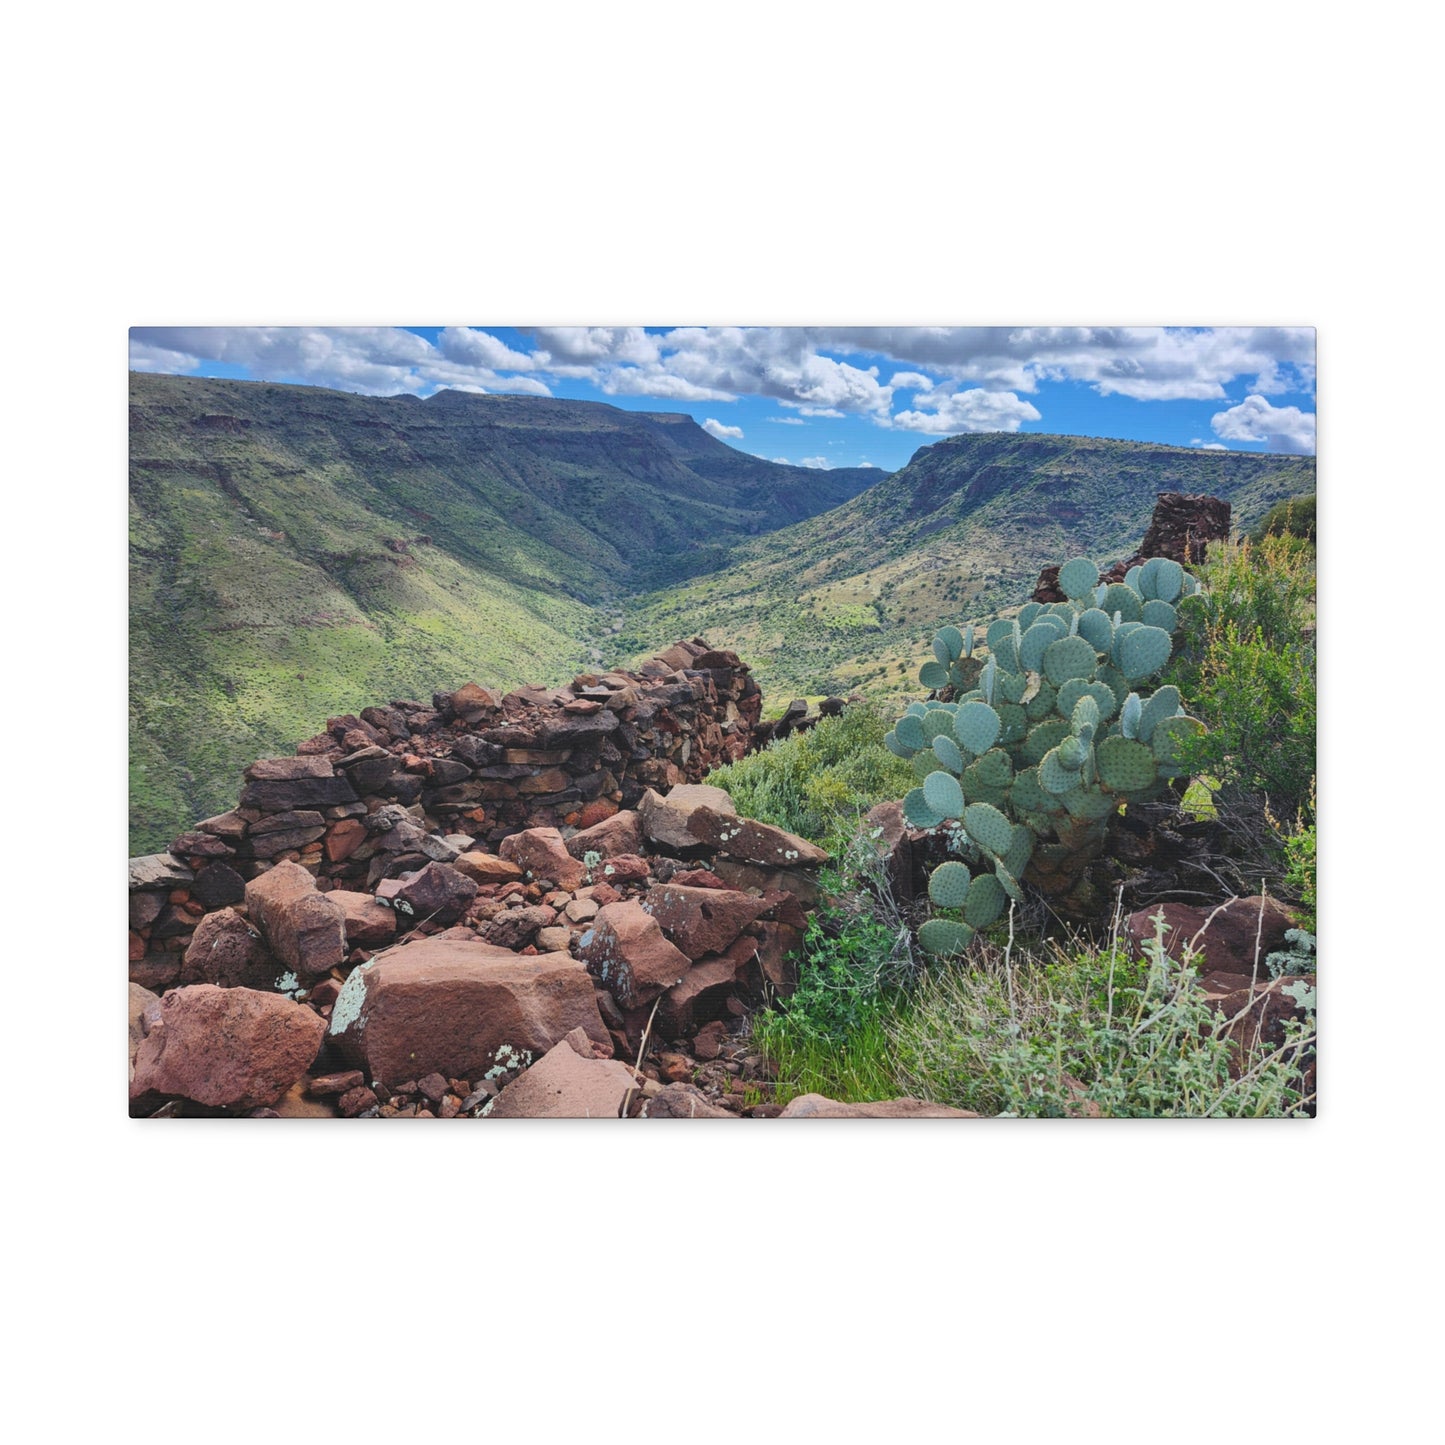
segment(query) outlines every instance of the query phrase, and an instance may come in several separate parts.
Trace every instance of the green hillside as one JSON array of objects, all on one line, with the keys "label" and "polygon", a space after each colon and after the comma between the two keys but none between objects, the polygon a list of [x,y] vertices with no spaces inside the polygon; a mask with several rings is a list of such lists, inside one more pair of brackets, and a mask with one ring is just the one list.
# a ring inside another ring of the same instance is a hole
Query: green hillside
[{"label": "green hillside", "polygon": [[306,387],[136,374],[130,378],[130,792],[132,852],[161,847],[186,824],[232,803],[241,767],[260,754],[289,751],[331,715],[476,679],[494,685],[563,681],[591,662],[614,663],[622,598],[719,564],[731,543],[844,502],[883,475],[873,468],[825,472],[768,463],[718,443],[686,417],[632,413],[593,403],[444,392],[430,399],[372,398]]},{"label": "green hillside", "polygon": [[1084,553],[1103,563],[1130,556],[1141,540],[1160,490],[1213,494],[1231,502],[1235,530],[1249,530],[1278,500],[1315,491],[1315,461],[1308,457],[1246,454],[1077,437],[993,433],[953,437],[918,451],[906,467],[835,510],[735,546],[731,566],[656,593],[630,611],[622,641],[633,653],[647,650],[651,638],[680,630],[703,632],[715,645],[734,647],[753,664],[770,702],[859,688],[885,696],[916,691],[916,671],[939,621],[969,619],[1020,600],[1044,565]]}]

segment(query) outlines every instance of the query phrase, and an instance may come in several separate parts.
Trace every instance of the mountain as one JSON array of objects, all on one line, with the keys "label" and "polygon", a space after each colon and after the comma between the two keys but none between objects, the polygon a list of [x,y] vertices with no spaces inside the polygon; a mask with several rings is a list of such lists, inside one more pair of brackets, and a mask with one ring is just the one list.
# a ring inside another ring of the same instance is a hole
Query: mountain
[{"label": "mountain", "polygon": [[289,752],[327,717],[476,678],[492,685],[563,681],[591,662],[617,660],[615,644],[598,645],[618,625],[623,598],[721,566],[734,543],[837,506],[887,475],[876,469],[816,470],[770,463],[724,446],[684,416],[630,412],[591,402],[442,392],[428,399],[382,398],[265,383],[135,374],[130,378],[131,845],[134,852],[162,846],[187,824],[228,804],[241,766],[265,752]]},{"label": "mountain", "polygon": [[1107,564],[1135,552],[1160,491],[1213,494],[1231,502],[1235,531],[1248,531],[1279,500],[1315,492],[1315,458],[1216,451],[1082,437],[989,433],[953,437],[919,450],[905,467],[839,507],[768,535],[736,544],[729,566],[662,590],[631,611],[621,640],[634,655],[644,653],[651,638],[679,630],[700,633],[716,646],[733,648],[751,662],[772,705],[791,695],[815,696],[859,688],[888,697],[917,692],[916,672],[939,622],[989,618],[997,608],[1022,601],[1043,566],[1083,554]]}]

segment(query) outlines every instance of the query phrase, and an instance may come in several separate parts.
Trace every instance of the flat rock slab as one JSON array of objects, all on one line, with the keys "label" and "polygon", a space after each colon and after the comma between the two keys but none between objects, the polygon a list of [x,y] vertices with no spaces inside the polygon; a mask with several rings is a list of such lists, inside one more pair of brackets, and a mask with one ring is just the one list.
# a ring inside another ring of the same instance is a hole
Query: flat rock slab
[{"label": "flat rock slab", "polygon": [[395,948],[351,972],[333,1009],[330,1035],[344,1056],[366,1070],[371,1081],[392,1084],[436,1072],[448,1078],[484,1079],[489,1070],[530,1063],[579,1027],[590,1041],[610,1053],[611,1041],[598,1010],[594,987],[585,970],[564,953],[523,956],[471,939],[433,937]]},{"label": "flat rock slab", "polygon": [[473,850],[462,853],[454,860],[453,866],[479,884],[503,883],[522,880],[525,871],[519,864],[485,852]]},{"label": "flat rock slab", "polygon": [[980,1118],[978,1114],[907,1097],[867,1103],[843,1103],[818,1094],[806,1094],[793,1099],[782,1111],[780,1118],[877,1118],[892,1119],[915,1118]]},{"label": "flat rock slab", "polygon": [[618,1118],[628,1093],[637,1089],[632,1069],[613,1059],[597,1059],[585,1031],[575,1030],[503,1089],[486,1114],[489,1118]]},{"label": "flat rock slab", "polygon": [[248,914],[260,928],[274,956],[300,978],[317,977],[342,964],[346,951],[343,911],[328,896],[317,891],[313,875],[297,864],[285,861],[247,883],[245,893]]},{"label": "flat rock slab", "polygon": [[705,807],[694,809],[688,820],[688,830],[695,844],[699,843],[740,861],[780,869],[820,865],[828,861],[829,856],[826,851],[798,836],[772,826]]},{"label": "flat rock slab", "polygon": [[345,943],[348,949],[360,948],[375,949],[387,947],[394,941],[397,923],[393,910],[377,902],[373,895],[364,892],[336,889],[325,896],[342,911]]},{"label": "flat rock slab", "polygon": [[158,1008],[142,1017],[147,1030],[138,1048],[129,1092],[133,1098],[149,1093],[186,1098],[211,1107],[257,1107],[275,1104],[303,1075],[316,1056],[325,1032],[325,1022],[312,1010],[274,993],[201,984],[179,988],[164,995]]},{"label": "flat rock slab", "polygon": [[586,965],[588,971],[601,980],[624,1010],[639,1008],[679,981],[690,969],[692,960],[665,937],[658,921],[633,899],[605,905],[579,940],[577,957]]},{"label": "flat rock slab", "polygon": [[567,850],[575,859],[582,860],[588,852],[595,852],[603,859],[626,854],[630,855],[641,854],[643,850],[643,830],[641,817],[637,812],[629,810],[620,812],[576,833],[566,841]]},{"label": "flat rock slab", "polygon": [[167,853],[130,858],[128,865],[128,886],[130,890],[151,889],[169,890],[190,882],[195,876],[192,870]]}]

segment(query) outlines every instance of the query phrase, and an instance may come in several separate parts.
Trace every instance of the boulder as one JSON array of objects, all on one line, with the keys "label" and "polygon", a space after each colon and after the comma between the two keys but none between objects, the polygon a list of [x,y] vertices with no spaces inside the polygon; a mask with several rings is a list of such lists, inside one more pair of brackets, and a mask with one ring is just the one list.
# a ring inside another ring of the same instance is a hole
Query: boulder
[{"label": "boulder", "polygon": [[552,827],[540,827],[525,830],[508,836],[500,845],[500,857],[516,864],[535,880],[548,880],[569,892],[584,884],[587,871],[583,864],[569,853],[559,830]]},{"label": "boulder", "polygon": [[828,861],[828,853],[815,845],[782,829],[703,806],[694,809],[688,819],[688,830],[694,841],[740,861],[782,869],[820,865]]},{"label": "boulder", "polygon": [[138,1048],[130,1088],[132,1098],[151,1093],[186,1098],[207,1106],[252,1108],[276,1103],[304,1074],[318,1052],[325,1030],[324,1021],[312,1010],[276,994],[201,984],[177,988],[162,999]]},{"label": "boulder", "polygon": [[357,891],[334,889],[325,896],[342,911],[344,939],[348,951],[358,948],[375,949],[387,947],[394,941],[397,923],[393,910],[377,902],[372,894]]},{"label": "boulder", "polygon": [[641,816],[636,812],[630,810],[616,813],[591,827],[581,830],[566,840],[566,848],[573,857],[580,860],[593,851],[605,860],[621,854],[640,854],[643,849],[643,833]]},{"label": "boulder", "polygon": [[223,862],[213,862],[199,871],[190,887],[191,895],[207,909],[214,909],[240,903],[244,900],[245,881],[235,869]]},{"label": "boulder", "polygon": [[333,1009],[330,1036],[344,1058],[365,1069],[371,1081],[393,1084],[435,1071],[447,1077],[481,1080],[489,1070],[531,1062],[577,1028],[606,1051],[611,1041],[599,1013],[593,984],[583,969],[566,954],[521,956],[479,941],[437,937],[395,948],[352,971]]},{"label": "boulder", "polygon": [[432,921],[443,926],[453,924],[464,915],[477,893],[479,884],[452,866],[443,862],[432,862],[405,881],[395,895],[394,907],[414,921]]},{"label": "boulder", "polygon": [[684,784],[672,788],[665,797],[650,789],[644,792],[638,808],[644,834],[651,842],[667,849],[694,850],[699,847],[699,839],[689,830],[689,820],[696,809],[704,807],[724,816],[735,816],[735,810],[731,797],[724,789],[704,784]]},{"label": "boulder", "polygon": [[676,984],[666,990],[658,1009],[657,1024],[660,1037],[675,1040],[687,1037],[699,1022],[717,1019],[726,1009],[728,999],[734,992],[738,972],[752,956],[752,939],[741,939],[728,953],[696,963]]},{"label": "boulder", "polygon": [[283,970],[269,952],[257,930],[233,908],[227,907],[205,915],[200,921],[185,952],[180,977],[181,984],[210,984],[222,987],[243,987],[263,991],[273,991]]},{"label": "boulder", "polygon": [[980,1118],[978,1114],[907,1097],[875,1102],[847,1103],[833,1100],[818,1094],[806,1094],[793,1099],[782,1111],[780,1118],[883,1118],[888,1119],[911,1118]]},{"label": "boulder", "polygon": [[679,981],[691,967],[691,960],[665,937],[659,924],[637,901],[629,900],[605,905],[579,940],[577,957],[605,984],[623,1009],[637,1009]]},{"label": "boulder", "polygon": [[159,1017],[160,997],[154,993],[131,982],[128,986],[128,1022],[129,1078],[134,1079],[136,1055],[146,1031],[146,1014],[152,1012],[152,1019]]},{"label": "boulder", "polygon": [[666,884],[653,886],[642,899],[642,905],[660,924],[666,936],[694,961],[707,955],[723,952],[736,940],[746,926],[773,907],[769,901],[746,893]]},{"label": "boulder", "polygon": [[275,958],[303,979],[321,976],[343,962],[346,950],[343,911],[324,894],[317,891],[313,875],[297,864],[285,861],[247,883],[245,893],[247,911],[254,923],[259,926]]},{"label": "boulder", "polygon": [[[1155,938],[1154,916],[1162,910],[1165,918],[1164,946],[1172,959],[1182,962],[1186,944],[1192,943],[1197,955],[1194,966],[1202,971],[1265,976],[1264,961],[1270,952],[1285,948],[1284,932],[1296,926],[1290,911],[1272,898],[1258,896],[1232,899],[1216,910],[1167,902],[1136,911],[1125,920],[1124,932],[1136,956],[1143,956],[1143,946]],[[1258,966],[1256,971],[1256,939],[1258,935]]]},{"label": "boulder", "polygon": [[507,910],[486,923],[480,931],[485,941],[500,948],[519,950],[532,942],[538,931],[554,924],[556,916],[555,910],[542,904]]},{"label": "boulder", "polygon": [[626,884],[646,881],[653,875],[648,858],[633,854],[617,854],[599,863],[592,874],[596,879],[616,887]]},{"label": "boulder", "polygon": [[493,1104],[484,1111],[487,1118],[618,1118],[627,1095],[638,1087],[632,1069],[611,1058],[596,1058],[588,1035],[580,1028],[573,1031],[503,1089]]},{"label": "boulder", "polygon": [[192,870],[167,853],[131,858],[128,864],[128,886],[131,891],[156,889],[167,891],[189,883],[195,876]]}]

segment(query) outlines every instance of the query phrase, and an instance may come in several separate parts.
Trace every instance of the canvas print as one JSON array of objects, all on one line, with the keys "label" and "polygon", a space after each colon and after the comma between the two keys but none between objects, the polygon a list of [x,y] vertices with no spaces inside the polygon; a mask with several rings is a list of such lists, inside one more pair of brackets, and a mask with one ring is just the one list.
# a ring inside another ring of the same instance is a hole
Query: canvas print
[{"label": "canvas print", "polygon": [[1315,343],[1311,327],[455,326],[134,327],[129,336],[130,624],[129,1111],[135,1118],[768,1120],[1029,1118],[1308,1118],[1316,1113]]}]

